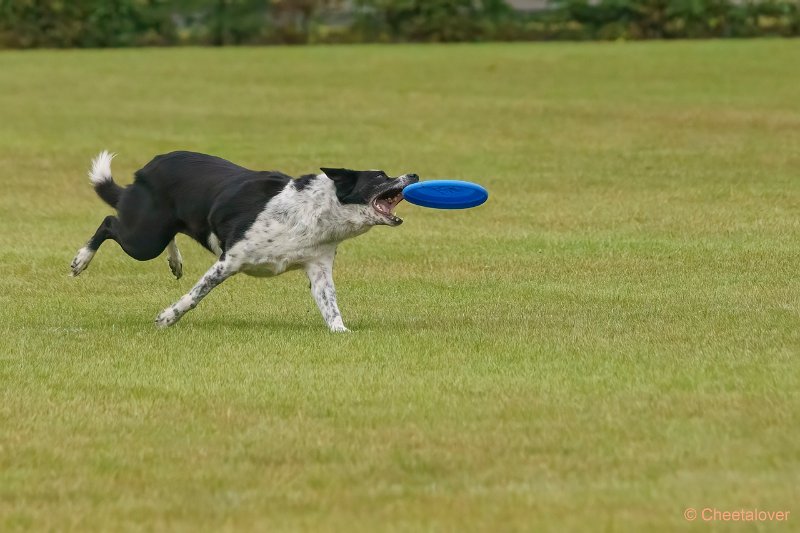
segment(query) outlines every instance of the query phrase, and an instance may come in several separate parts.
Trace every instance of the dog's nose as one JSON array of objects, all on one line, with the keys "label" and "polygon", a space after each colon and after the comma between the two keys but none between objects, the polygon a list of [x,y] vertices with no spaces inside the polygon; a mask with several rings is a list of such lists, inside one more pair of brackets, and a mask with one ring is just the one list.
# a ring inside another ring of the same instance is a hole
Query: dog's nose
[{"label": "dog's nose", "polygon": [[418,175],[414,174],[407,174],[406,177],[411,181],[415,182],[419,181],[419,179]]}]

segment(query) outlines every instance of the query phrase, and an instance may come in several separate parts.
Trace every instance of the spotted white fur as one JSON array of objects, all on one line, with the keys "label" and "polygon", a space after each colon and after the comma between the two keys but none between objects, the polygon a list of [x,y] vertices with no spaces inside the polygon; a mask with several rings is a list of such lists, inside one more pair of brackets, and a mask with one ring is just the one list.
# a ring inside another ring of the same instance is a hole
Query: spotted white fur
[{"label": "spotted white fur", "polygon": [[369,205],[349,204],[343,205],[337,199],[333,182],[321,175],[307,187],[299,191],[291,184],[271,200],[246,233],[243,239],[234,245],[226,254],[245,273],[268,276],[281,274],[288,269],[295,268],[335,252],[336,245],[343,240],[365,233],[378,222],[379,216]]}]

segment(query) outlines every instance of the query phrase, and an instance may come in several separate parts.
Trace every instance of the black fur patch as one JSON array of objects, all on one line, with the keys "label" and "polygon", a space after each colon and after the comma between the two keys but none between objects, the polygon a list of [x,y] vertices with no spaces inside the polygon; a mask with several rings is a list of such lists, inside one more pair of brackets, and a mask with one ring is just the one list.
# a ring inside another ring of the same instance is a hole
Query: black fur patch
[{"label": "black fur patch", "polygon": [[296,190],[301,191],[307,187],[317,176],[314,174],[308,174],[302,176],[294,181],[295,186]]},{"label": "black fur patch", "polygon": [[118,206],[121,219],[129,212],[131,218],[153,218],[155,223],[167,233],[181,232],[191,236],[209,250],[208,237],[211,232],[217,236],[223,250],[228,249],[243,236],[270,199],[282,191],[285,186],[293,180],[290,176],[276,171],[253,171],[218,157],[192,152],[180,151],[158,156],[135,174],[135,183],[124,190]]}]

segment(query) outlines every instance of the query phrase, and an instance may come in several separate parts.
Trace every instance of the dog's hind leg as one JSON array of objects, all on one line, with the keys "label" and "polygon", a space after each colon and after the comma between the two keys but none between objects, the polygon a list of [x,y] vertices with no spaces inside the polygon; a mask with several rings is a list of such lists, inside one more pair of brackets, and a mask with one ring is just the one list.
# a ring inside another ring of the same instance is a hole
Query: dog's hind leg
[{"label": "dog's hind leg", "polygon": [[168,256],[168,262],[170,269],[174,276],[179,280],[182,276],[182,257],[176,243],[174,237],[167,246]]},{"label": "dog's hind leg", "polygon": [[111,238],[116,240],[116,227],[119,222],[117,218],[112,216],[107,216],[98,228],[93,237],[89,240],[85,246],[79,249],[70,266],[72,271],[71,276],[77,276],[88,267],[97,250],[104,241]]},{"label": "dog's hind leg", "polygon": [[155,319],[156,326],[163,328],[173,325],[187,312],[195,307],[212,289],[237,272],[239,268],[230,260],[223,255],[223,258],[216,262],[203,276],[188,293],[179,299],[176,303],[162,311]]},{"label": "dog's hind leg", "polygon": [[152,259],[160,255],[174,237],[174,233],[170,233],[169,228],[163,229],[160,221],[144,219],[145,225],[141,222],[134,227],[126,226],[119,218],[112,216],[107,216],[94,235],[85,246],[78,251],[71,264],[72,276],[77,276],[87,267],[102,243],[109,238],[116,241],[129,256],[140,261]]}]

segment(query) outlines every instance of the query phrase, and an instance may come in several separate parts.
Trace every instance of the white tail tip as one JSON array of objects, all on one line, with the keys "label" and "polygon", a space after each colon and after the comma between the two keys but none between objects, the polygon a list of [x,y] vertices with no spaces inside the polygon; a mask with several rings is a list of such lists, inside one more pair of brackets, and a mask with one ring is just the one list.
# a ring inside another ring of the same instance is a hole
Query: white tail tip
[{"label": "white tail tip", "polygon": [[93,185],[97,186],[101,183],[112,180],[111,167],[111,161],[116,155],[105,150],[92,160],[92,165],[88,175]]}]

